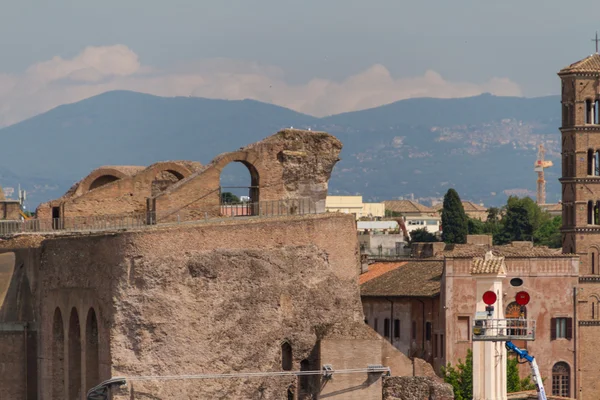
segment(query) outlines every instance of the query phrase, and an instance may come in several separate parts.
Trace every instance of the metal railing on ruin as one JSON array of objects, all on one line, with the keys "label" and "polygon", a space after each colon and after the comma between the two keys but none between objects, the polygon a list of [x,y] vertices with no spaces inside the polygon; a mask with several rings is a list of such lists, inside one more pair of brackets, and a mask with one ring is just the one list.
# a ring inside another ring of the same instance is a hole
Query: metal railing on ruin
[{"label": "metal railing on ruin", "polygon": [[287,216],[314,214],[318,213],[315,201],[307,198],[267,201],[262,201],[251,203],[221,204],[211,209],[195,209],[191,208],[178,210],[174,212],[168,210],[125,214],[121,215],[110,215],[67,217],[50,219],[35,219],[11,221],[0,221],[0,236],[8,236],[21,233],[85,232],[136,229],[142,229],[158,225],[162,226],[221,221],[229,221],[233,219],[282,217]]}]

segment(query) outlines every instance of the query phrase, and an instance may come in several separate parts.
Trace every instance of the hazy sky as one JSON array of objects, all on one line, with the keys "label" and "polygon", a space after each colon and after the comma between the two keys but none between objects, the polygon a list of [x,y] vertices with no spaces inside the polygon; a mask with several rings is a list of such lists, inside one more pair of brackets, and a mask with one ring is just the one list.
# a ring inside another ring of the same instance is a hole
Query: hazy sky
[{"label": "hazy sky", "polygon": [[65,102],[73,102],[111,89],[127,89],[168,96],[181,95],[226,98],[252,98],[278,104],[315,115],[321,115],[370,107],[409,97],[456,97],[488,92],[504,95],[538,96],[558,93],[559,84],[556,72],[561,68],[594,52],[594,43],[590,40],[600,27],[600,2],[589,0],[505,0],[501,1],[481,0],[306,0],[293,2],[282,0],[152,0],[54,1],[0,0],[0,126],[10,124]]}]

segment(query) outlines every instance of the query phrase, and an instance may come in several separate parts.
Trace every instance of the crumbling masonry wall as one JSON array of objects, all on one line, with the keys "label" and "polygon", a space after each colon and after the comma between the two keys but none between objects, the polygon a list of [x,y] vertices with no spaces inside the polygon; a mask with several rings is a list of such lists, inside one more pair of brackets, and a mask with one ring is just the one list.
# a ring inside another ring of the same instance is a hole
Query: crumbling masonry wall
[{"label": "crumbling masonry wall", "polygon": [[[178,219],[191,219],[208,216],[212,217],[220,215],[220,175],[223,168],[231,162],[240,162],[248,168],[252,179],[250,192],[252,202],[265,202],[293,199],[310,199],[311,207],[324,212],[328,183],[333,167],[337,163],[342,146],[340,141],[328,133],[290,129],[286,129],[258,142],[232,152],[219,155],[203,168],[199,163],[187,161],[159,162],[147,168],[135,166],[109,166],[99,168],[75,185],[62,197],[39,206],[36,212],[37,218],[42,219],[118,215],[156,211],[158,223]],[[270,207],[264,203],[261,207]],[[261,213],[259,209],[253,213]]]},{"label": "crumbling masonry wall", "polygon": [[156,209],[159,221],[167,221],[174,218],[177,213],[184,219],[220,215],[220,175],[223,168],[232,162],[240,162],[248,168],[251,176],[251,199],[252,203],[304,198],[311,199],[318,211],[324,211],[329,179],[332,171],[339,158],[342,145],[340,141],[327,133],[292,129],[286,129],[261,141],[234,152],[220,155],[202,170],[177,183],[155,197]]},{"label": "crumbling masonry wall", "polygon": [[156,163],[148,167],[132,166],[109,166],[101,167],[93,171],[85,178],[76,184],[61,198],[40,205],[36,211],[37,219],[48,219],[53,218],[52,207],[58,207],[60,218],[84,217],[108,215],[120,215],[146,212],[146,201],[155,194],[182,179],[189,176],[202,167],[200,163],[185,161],[168,161]]},{"label": "crumbling masonry wall", "polygon": [[[52,388],[53,342],[51,333],[56,309],[60,309],[65,319],[74,308],[83,322],[90,307],[94,309],[98,317],[99,352],[98,359],[101,380],[111,376],[129,375],[214,373],[244,371],[282,371],[282,345],[285,341],[292,347],[292,370],[298,370],[306,364],[318,369],[318,333],[333,325],[361,325],[354,339],[376,340],[364,325],[357,280],[359,268],[358,248],[353,217],[345,215],[319,215],[203,225],[134,232],[49,239],[42,244],[43,258],[40,277],[41,297],[41,377],[43,398],[49,398]],[[299,391],[296,380],[290,377],[247,380],[216,380],[199,384],[195,381],[169,381],[134,383],[126,399],[145,399],[154,396],[164,399],[209,398],[256,398],[260,393],[265,400],[286,398],[289,386]],[[86,330],[81,327],[81,342],[86,343]],[[67,371],[67,387],[73,378],[73,371]],[[90,385],[80,377],[78,382],[83,389]],[[88,368],[88,355],[82,349],[84,364]],[[363,364],[371,364],[372,353]],[[362,363],[359,354],[352,362]]]}]

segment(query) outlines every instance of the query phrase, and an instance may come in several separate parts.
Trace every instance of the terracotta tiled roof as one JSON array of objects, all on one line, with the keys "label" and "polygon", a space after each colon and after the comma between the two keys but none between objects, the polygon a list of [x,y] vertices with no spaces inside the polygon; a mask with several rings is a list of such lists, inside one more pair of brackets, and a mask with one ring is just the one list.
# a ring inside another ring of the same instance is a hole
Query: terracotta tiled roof
[{"label": "terracotta tiled roof", "polygon": [[362,284],[372,279],[382,275],[407,263],[405,262],[380,262],[369,265],[369,269],[368,272],[364,273],[359,276],[359,284]]},{"label": "terracotta tiled roof", "polygon": [[462,201],[463,207],[466,212],[481,211],[487,211],[486,207],[470,201]]},{"label": "terracotta tiled roof", "polygon": [[[360,285],[361,291],[361,296],[395,296],[418,297],[432,297],[440,294],[440,285],[444,262],[438,261],[410,261],[391,269],[385,273],[368,280]],[[384,263],[375,263],[378,264],[386,264]]]},{"label": "terracotta tiled roof", "polygon": [[599,72],[600,74],[600,55],[597,53],[591,55],[560,70],[559,74],[575,73],[580,72],[580,73]]},{"label": "terracotta tiled roof", "polygon": [[471,274],[493,274],[498,273],[501,269],[504,263],[504,257],[496,257],[492,255],[487,254],[485,258],[474,258],[471,267]]},{"label": "terracotta tiled roof", "polygon": [[434,209],[410,200],[389,200],[384,202],[386,210],[404,213],[410,212],[415,213],[435,213]]},{"label": "terracotta tiled roof", "polygon": [[543,246],[528,247],[507,245],[501,246],[490,246],[492,247],[470,244],[457,244],[453,245],[446,245],[444,250],[436,254],[438,256],[467,258],[470,257],[483,257],[487,251],[491,250],[495,256],[501,256],[509,258],[530,257],[572,257],[572,255],[562,253],[561,249],[554,249]]},{"label": "terracotta tiled roof", "polygon": [[[487,208],[471,201],[464,200],[466,201],[461,201],[465,212],[472,212],[479,211],[484,212],[482,211],[487,211]],[[439,203],[432,207],[432,208],[439,211],[439,210],[443,209],[443,203]]]}]

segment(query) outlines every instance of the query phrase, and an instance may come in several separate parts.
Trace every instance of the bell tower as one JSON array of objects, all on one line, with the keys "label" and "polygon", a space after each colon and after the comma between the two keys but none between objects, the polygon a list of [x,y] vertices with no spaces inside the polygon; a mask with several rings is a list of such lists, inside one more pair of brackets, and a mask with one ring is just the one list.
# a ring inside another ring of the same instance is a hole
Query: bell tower
[{"label": "bell tower", "polygon": [[562,247],[564,253],[576,253],[580,258],[579,275],[600,275],[599,260],[600,236],[600,54],[596,53],[563,69],[558,73],[562,84],[562,120],[561,127],[562,165],[562,176],[560,180],[562,187]]}]

